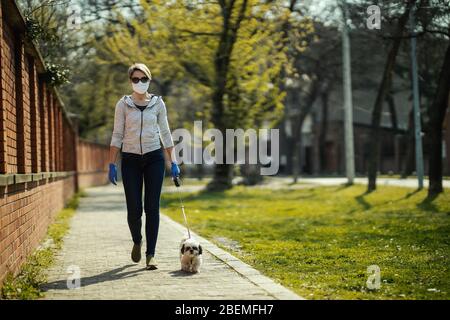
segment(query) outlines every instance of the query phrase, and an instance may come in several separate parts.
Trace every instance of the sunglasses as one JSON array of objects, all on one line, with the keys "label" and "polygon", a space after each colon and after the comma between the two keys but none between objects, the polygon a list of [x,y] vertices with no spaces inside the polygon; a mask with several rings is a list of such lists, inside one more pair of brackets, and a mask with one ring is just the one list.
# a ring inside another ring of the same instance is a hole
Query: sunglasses
[{"label": "sunglasses", "polygon": [[137,78],[139,77],[133,77],[132,76],[131,81],[136,84],[140,81],[143,83],[147,83],[149,80],[149,78],[147,77]]}]

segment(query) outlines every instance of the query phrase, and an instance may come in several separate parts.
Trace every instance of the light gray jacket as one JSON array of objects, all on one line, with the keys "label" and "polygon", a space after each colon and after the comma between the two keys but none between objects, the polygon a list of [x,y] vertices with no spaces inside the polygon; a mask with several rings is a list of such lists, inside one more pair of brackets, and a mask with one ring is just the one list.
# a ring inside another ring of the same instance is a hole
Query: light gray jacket
[{"label": "light gray jacket", "polygon": [[153,95],[147,107],[142,111],[137,107],[130,96],[124,95],[117,103],[115,109],[114,126],[110,146],[122,147],[122,151],[131,153],[142,154],[161,148],[160,139],[161,138],[164,148],[170,147],[174,145],[167,118],[167,113],[164,101],[161,96]]}]

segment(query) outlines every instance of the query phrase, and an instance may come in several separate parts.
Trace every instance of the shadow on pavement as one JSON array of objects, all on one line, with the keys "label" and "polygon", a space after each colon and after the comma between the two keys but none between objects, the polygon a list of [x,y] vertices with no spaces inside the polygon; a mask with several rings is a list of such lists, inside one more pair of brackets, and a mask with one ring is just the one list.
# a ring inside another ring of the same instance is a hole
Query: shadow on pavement
[{"label": "shadow on pavement", "polygon": [[[80,286],[83,287],[94,284],[99,283],[133,277],[137,275],[142,271],[149,271],[144,268],[139,269],[131,271],[121,272],[127,268],[135,265],[128,265],[124,266],[93,276],[80,278]],[[68,290],[67,279],[65,279],[47,283],[41,286],[42,291],[55,290]]]},{"label": "shadow on pavement", "polygon": [[168,273],[173,277],[187,277],[195,275],[195,273],[187,272],[180,270],[175,270],[177,271],[172,271]]}]

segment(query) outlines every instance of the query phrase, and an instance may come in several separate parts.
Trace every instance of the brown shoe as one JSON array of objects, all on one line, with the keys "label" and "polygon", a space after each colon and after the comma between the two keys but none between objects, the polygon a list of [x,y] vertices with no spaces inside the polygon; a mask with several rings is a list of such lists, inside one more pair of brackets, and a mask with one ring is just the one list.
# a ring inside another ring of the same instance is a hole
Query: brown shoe
[{"label": "brown shoe", "polygon": [[157,264],[155,258],[152,256],[150,255],[146,257],[146,269],[149,270],[153,270],[157,269]]},{"label": "brown shoe", "polygon": [[133,262],[138,263],[141,259],[141,250],[142,242],[139,244],[134,244],[132,250],[131,254],[131,258]]}]

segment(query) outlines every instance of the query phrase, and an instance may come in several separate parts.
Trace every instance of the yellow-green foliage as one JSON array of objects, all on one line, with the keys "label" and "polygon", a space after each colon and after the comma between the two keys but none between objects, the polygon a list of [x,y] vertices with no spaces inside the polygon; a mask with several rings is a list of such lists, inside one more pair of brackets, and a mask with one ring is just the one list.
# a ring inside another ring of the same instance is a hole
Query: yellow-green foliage
[{"label": "yellow-green foliage", "polygon": [[[199,119],[209,119],[212,94],[216,79],[214,64],[219,53],[219,40],[225,29],[223,14],[218,2],[188,1],[169,1],[158,0],[150,2],[140,1],[144,15],[135,20],[129,21],[119,15],[121,23],[97,48],[101,62],[107,64],[130,64],[138,60],[148,64],[158,83],[180,83],[185,87],[183,92],[189,95],[191,112]],[[281,68],[292,70],[286,49],[291,48],[291,54],[304,50],[307,44],[304,40],[307,34],[312,31],[310,20],[287,11],[280,0],[265,4],[256,0],[249,0],[245,14],[245,18],[240,25],[236,41],[233,47],[229,71],[226,77],[227,83],[223,100],[224,105],[223,122],[230,128],[260,127],[265,120],[272,124],[278,120],[282,114],[283,109],[282,100],[285,94],[280,89],[280,81],[286,80],[279,77]],[[173,107],[183,102],[181,94],[177,97],[167,97],[169,113]],[[289,20],[292,25],[289,41],[285,41],[282,25]],[[236,1],[232,9],[231,22],[236,20],[243,1]],[[178,110],[171,115],[172,122],[179,114]],[[177,84],[171,90],[177,92]]]},{"label": "yellow-green foliage", "polygon": [[[197,232],[213,240],[217,237],[225,237],[238,242],[243,248],[232,253],[308,299],[450,299],[450,293],[450,215],[450,194],[448,190],[432,201],[426,199],[426,190],[418,192],[405,188],[381,186],[373,193],[365,194],[366,186],[356,185],[349,187],[322,187],[299,189],[282,189],[276,190],[240,187],[221,193],[184,193],[184,202],[191,227]],[[163,212],[182,223],[177,194],[164,193],[163,198]],[[367,267],[375,264],[381,268],[381,288],[377,290],[367,290],[366,283],[368,278]]]}]

